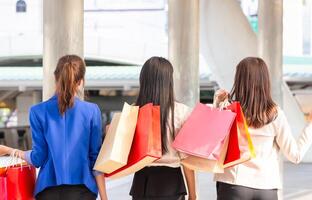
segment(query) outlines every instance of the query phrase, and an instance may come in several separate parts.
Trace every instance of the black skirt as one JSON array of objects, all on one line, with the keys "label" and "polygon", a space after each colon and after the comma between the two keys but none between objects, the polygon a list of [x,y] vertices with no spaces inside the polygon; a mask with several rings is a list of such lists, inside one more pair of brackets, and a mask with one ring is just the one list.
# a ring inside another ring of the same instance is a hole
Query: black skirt
[{"label": "black skirt", "polygon": [[181,168],[161,167],[146,167],[136,173],[135,173],[131,189],[130,194],[135,200],[146,200],[144,199],[153,200],[183,200],[187,194],[185,185],[182,173]]},{"label": "black skirt", "polygon": [[36,200],[96,200],[97,196],[89,190],[86,186],[82,185],[62,185],[60,186],[56,186],[47,188],[41,192],[36,196]]},{"label": "black skirt", "polygon": [[277,189],[256,189],[243,186],[229,184],[221,182],[217,182],[217,200],[278,200],[278,196]]}]

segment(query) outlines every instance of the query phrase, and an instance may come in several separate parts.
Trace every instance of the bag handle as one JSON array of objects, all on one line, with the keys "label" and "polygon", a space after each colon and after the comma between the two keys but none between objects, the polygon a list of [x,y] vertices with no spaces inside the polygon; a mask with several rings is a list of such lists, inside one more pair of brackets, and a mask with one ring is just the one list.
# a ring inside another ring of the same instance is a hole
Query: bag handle
[{"label": "bag handle", "polygon": [[10,161],[8,161],[8,165],[6,167],[6,171],[9,167],[14,166],[12,167],[20,165],[21,169],[22,168],[23,162],[21,158],[20,153],[17,149],[13,149],[13,151],[11,153],[9,157],[10,157]]}]

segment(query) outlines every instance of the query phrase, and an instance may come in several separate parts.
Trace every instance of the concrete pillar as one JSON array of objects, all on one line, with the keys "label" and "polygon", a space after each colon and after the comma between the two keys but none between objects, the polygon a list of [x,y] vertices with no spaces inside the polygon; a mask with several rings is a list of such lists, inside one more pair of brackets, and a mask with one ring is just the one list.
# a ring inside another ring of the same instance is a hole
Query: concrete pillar
[{"label": "concrete pillar", "polygon": [[168,14],[169,26],[169,59],[172,63],[174,68],[174,79],[176,100],[193,107],[199,100],[199,0],[168,0],[169,8]]},{"label": "concrete pillar", "polygon": [[259,54],[266,62],[269,66],[272,84],[272,94],[275,101],[281,106],[283,105],[282,85],[283,81],[283,70],[282,66],[283,50],[282,46],[283,40],[283,0],[259,0],[259,9],[258,13],[259,21],[259,38],[258,44],[259,50]]},{"label": "concrete pillar", "polygon": [[[258,43],[259,51],[259,55],[264,59],[268,66],[270,71],[271,80],[272,86],[272,91],[273,99],[281,106],[283,106],[283,95],[282,91],[283,79],[283,44],[283,0],[259,0],[259,8],[258,13],[259,21],[258,19],[259,27]],[[283,199],[283,195],[281,190],[279,190],[278,195],[278,199]],[[280,170],[283,171],[283,162],[281,158]]]},{"label": "concrete pillar", "polygon": [[55,90],[55,84],[54,77],[53,73],[59,58],[67,54],[75,54],[83,57],[83,4],[84,6],[83,0],[43,0],[43,36],[44,40],[43,61],[43,100],[46,100],[54,94]]}]

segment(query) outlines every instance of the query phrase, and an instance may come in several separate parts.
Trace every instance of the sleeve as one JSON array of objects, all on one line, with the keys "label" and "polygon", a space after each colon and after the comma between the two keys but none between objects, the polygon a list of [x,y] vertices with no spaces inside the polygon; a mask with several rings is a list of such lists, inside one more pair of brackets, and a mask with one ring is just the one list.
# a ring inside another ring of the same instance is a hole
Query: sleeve
[{"label": "sleeve", "polygon": [[307,151],[311,145],[312,141],[312,123],[309,123],[304,129],[298,139],[299,140],[295,140],[291,132],[291,129],[289,125],[285,115],[282,111],[278,113],[278,118],[280,118],[278,122],[280,123],[277,132],[276,141],[281,150],[287,159],[292,162],[297,164],[300,163],[304,156]]},{"label": "sleeve", "polygon": [[[175,128],[176,135],[178,134],[180,130],[183,126],[186,121],[191,114],[193,109],[190,107],[186,105],[182,104],[180,104],[179,112],[176,113],[179,115],[174,117],[178,119],[177,126]],[[178,152],[179,156],[181,160],[187,158],[188,156],[188,155],[181,152]]]},{"label": "sleeve", "polygon": [[[95,110],[92,117],[91,126],[91,133],[89,151],[89,157],[91,165],[91,169],[93,169],[95,163],[101,147],[102,139],[102,123],[101,112],[98,106],[96,106]],[[95,171],[93,171],[93,175],[96,176],[102,174],[102,173]]]},{"label": "sleeve", "polygon": [[35,112],[31,108],[29,117],[31,130],[32,134],[32,150],[26,152],[25,156],[28,163],[33,165],[38,168],[42,166],[46,161],[48,153],[48,146],[44,136],[42,125],[38,119]]},{"label": "sleeve", "polygon": [[180,108],[178,108],[179,112],[177,112],[178,116],[175,116],[178,120],[176,124],[178,125],[174,128],[177,130],[175,130],[177,134],[178,134],[178,133],[188,118],[191,114],[193,109],[190,107],[186,105],[182,104],[180,104]]}]

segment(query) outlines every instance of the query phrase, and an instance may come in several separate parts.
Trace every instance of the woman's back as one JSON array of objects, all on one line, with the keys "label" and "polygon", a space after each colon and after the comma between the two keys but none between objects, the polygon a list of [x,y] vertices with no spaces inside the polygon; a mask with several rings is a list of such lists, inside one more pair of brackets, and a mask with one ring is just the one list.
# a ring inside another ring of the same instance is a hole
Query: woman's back
[{"label": "woman's back", "polygon": [[260,128],[248,128],[251,136],[256,153],[256,157],[245,163],[226,169],[224,174],[216,174],[214,179],[217,181],[260,189],[280,189],[282,188],[280,164],[281,161],[279,155],[280,151],[292,162],[299,163],[309,147],[312,141],[312,124],[308,125],[304,130],[299,139],[295,140],[292,135],[291,130],[284,113],[279,107],[278,109],[278,113],[275,119],[270,123]]},{"label": "woman's back", "polygon": [[[181,159],[183,159],[185,155],[182,154],[172,147],[172,143],[174,139],[171,135],[170,131],[172,128],[169,123],[169,122],[173,121],[171,120],[171,116],[170,114],[168,118],[167,133],[167,146],[168,150],[165,154],[164,153],[160,159],[151,164],[151,166],[161,166],[176,167],[180,167],[181,165]],[[177,134],[182,127],[182,126],[185,122],[187,118],[190,114],[192,110],[191,108],[181,103],[175,102],[174,117],[174,126],[175,130],[174,131],[175,135]]]},{"label": "woman's back", "polygon": [[50,100],[39,104],[32,107],[30,111],[30,121],[32,128],[32,132],[34,143],[41,146],[34,146],[30,159],[35,166],[41,167],[36,190],[38,192],[46,188],[42,188],[50,185],[75,184],[83,182],[92,192],[97,193],[96,183],[93,177],[92,170],[94,164],[101,144],[101,118],[100,111],[97,105],[85,102],[75,98],[73,107],[68,109],[62,116],[59,112],[57,96],[53,96]]},{"label": "woman's back", "polygon": [[278,199],[277,190],[282,188],[280,164],[282,160],[279,155],[280,151],[291,161],[295,163],[299,163],[310,146],[312,141],[312,124],[310,123],[303,131],[303,132],[296,141],[292,135],[291,130],[284,113],[277,105],[272,98],[271,93],[271,85],[268,67],[261,58],[253,57],[247,57],[241,61],[237,66],[234,80],[234,84],[230,96],[227,92],[220,90],[216,96],[214,105],[218,106],[223,101],[229,97],[235,101],[239,101],[241,105],[248,125],[255,151],[256,157],[244,163],[225,169],[224,174],[215,174],[214,180],[217,181],[217,192],[218,200],[236,199],[243,200],[259,199],[260,200],[273,199]]},{"label": "woman's back", "polygon": [[102,133],[102,126],[100,110],[95,104],[85,102],[80,100],[76,97],[83,90],[86,67],[83,59],[75,55],[66,55],[60,58],[54,71],[55,83],[55,95],[48,100],[31,107],[29,115],[32,138],[32,150],[25,152],[0,145],[0,155],[5,154],[16,154],[20,157],[36,167],[40,168],[34,195],[36,199],[89,199],[95,200],[99,192],[102,199],[107,199],[104,175],[93,171],[93,167],[100,149]]}]

